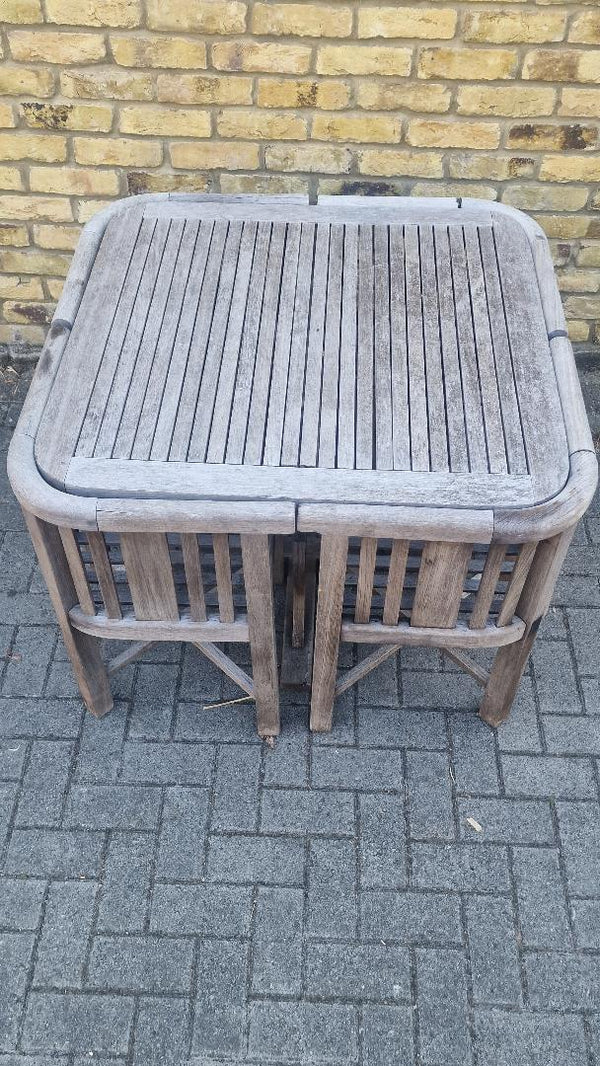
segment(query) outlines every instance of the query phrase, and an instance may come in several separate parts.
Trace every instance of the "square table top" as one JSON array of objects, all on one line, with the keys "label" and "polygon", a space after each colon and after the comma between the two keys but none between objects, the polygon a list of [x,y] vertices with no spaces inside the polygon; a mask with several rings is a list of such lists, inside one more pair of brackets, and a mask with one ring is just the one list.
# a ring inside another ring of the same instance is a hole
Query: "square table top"
[{"label": "square table top", "polygon": [[558,299],[547,244],[530,220],[510,209],[475,201],[325,197],[313,206],[296,198],[150,197],[129,200],[106,224],[35,433],[35,459],[46,481],[74,495],[121,498],[268,500],[345,504],[411,504],[465,507],[527,507],[558,494],[569,477],[568,419],[555,365],[554,346],[567,335],[547,320]]}]

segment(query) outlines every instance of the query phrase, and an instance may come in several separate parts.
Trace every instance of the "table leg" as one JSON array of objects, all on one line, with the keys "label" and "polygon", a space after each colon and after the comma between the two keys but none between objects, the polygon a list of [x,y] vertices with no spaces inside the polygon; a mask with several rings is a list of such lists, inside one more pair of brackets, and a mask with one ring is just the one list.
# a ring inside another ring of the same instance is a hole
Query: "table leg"
[{"label": "table leg", "polygon": [[68,564],[59,532],[57,528],[24,511],[25,519],[51,599],[83,701],[94,716],[101,717],[112,709],[113,704],[108,675],[100,650],[100,640],[80,632],[72,627],[69,617],[69,609],[78,603],[78,598]]},{"label": "table leg", "polygon": [[515,612],[526,624],[525,634],[520,641],[504,646],[497,651],[479,710],[480,717],[491,726],[497,726],[508,717],[514,699],[540,624],[550,604],[556,581],[576,528],[573,527],[547,541],[541,542],[538,546]]},{"label": "table leg", "polygon": [[254,691],[257,710],[257,726],[259,735],[263,737],[277,735],[280,731],[278,677],[275,638],[273,591],[273,574],[268,535],[248,534],[241,537],[241,543],[249,629],[249,638],[252,662]]},{"label": "table leg", "polygon": [[322,536],[320,558],[317,613],[310,721],[310,728],[314,731],[331,731],[338,659],[348,544],[346,536]]}]

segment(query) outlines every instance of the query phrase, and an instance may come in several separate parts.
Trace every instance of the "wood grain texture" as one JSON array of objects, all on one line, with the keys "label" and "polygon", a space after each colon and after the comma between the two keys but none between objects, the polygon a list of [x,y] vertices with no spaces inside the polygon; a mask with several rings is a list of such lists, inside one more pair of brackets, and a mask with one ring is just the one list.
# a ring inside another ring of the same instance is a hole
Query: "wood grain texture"
[{"label": "wood grain texture", "polygon": [[340,639],[344,586],[348,545],[347,537],[339,535],[322,537],[320,556],[318,598],[310,716],[310,728],[314,731],[327,731],[331,729],[336,680],[338,652]]},{"label": "wood grain texture", "polygon": [[170,557],[166,535],[157,533],[123,533],[120,538],[121,548],[136,618],[140,621],[161,620],[178,621],[179,614]]},{"label": "wood grain texture", "polygon": [[258,734],[263,737],[278,735],[280,728],[277,660],[276,655],[271,554],[268,536],[246,534],[241,537],[244,578],[246,594],[250,645],[253,675],[253,693],[256,701]]},{"label": "wood grain texture", "polygon": [[472,551],[472,544],[451,544],[440,542],[431,542],[424,545],[421,560],[411,618],[411,625],[424,627],[451,628],[455,625],[459,613],[467,570]]}]

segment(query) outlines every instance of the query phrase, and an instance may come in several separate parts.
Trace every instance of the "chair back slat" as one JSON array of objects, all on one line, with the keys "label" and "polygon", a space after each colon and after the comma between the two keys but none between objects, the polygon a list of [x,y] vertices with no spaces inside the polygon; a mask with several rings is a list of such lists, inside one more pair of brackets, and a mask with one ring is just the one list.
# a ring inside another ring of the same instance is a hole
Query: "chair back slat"
[{"label": "chair back slat", "polygon": [[510,623],[513,617],[531,565],[535,555],[537,546],[535,542],[523,545],[512,571],[508,588],[505,593],[503,602],[497,620],[497,626],[502,627]]},{"label": "chair back slat", "polygon": [[363,537],[361,541],[356,601],[354,618],[356,623],[364,623],[370,621],[374,577],[378,543],[376,538]]},{"label": "chair back slat", "polygon": [[215,533],[213,537],[213,548],[220,621],[228,623],[235,621],[234,602],[233,598],[231,564],[229,546],[229,538],[227,534]]},{"label": "chair back slat", "polygon": [[89,532],[87,537],[94,569],[107,617],[111,619],[122,619],[122,613],[111,564],[109,558],[103,533]]},{"label": "chair back slat", "polygon": [[388,625],[397,625],[399,620],[410,542],[397,540],[392,545],[383,612],[383,624]]},{"label": "chair back slat", "polygon": [[427,542],[423,548],[411,619],[411,626],[451,628],[456,624],[461,604],[465,580],[472,551],[472,545],[459,543]]},{"label": "chair back slat", "polygon": [[171,621],[179,621],[179,612],[167,537],[165,533],[124,533],[120,535],[121,548],[135,615],[138,620],[154,620],[167,619]]},{"label": "chair back slat", "polygon": [[81,555],[81,551],[73,530],[68,527],[60,527],[59,532],[81,609],[86,614],[94,616],[95,608]]},{"label": "chair back slat", "polygon": [[190,615],[193,620],[201,622],[206,620],[206,608],[201,561],[197,533],[181,533],[181,540],[184,569],[189,601]]}]

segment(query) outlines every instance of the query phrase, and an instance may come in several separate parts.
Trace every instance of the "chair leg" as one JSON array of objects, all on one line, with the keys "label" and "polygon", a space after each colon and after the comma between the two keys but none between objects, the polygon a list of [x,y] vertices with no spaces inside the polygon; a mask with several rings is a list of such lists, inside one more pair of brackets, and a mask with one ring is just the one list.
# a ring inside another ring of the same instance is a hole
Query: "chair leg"
[{"label": "chair leg", "polygon": [[315,637],[310,720],[310,728],[314,731],[326,732],[331,730],[335,692],[348,544],[347,536],[323,536],[321,544],[317,614]]},{"label": "chair leg", "polygon": [[272,562],[268,535],[248,534],[241,537],[242,555],[247,607],[254,690],[257,712],[257,729],[261,737],[278,735],[280,730],[278,675],[275,639]]},{"label": "chair leg", "polygon": [[107,670],[100,652],[101,643],[99,639],[80,632],[70,625],[69,609],[78,603],[78,598],[73,582],[58,529],[28,513],[24,512],[26,522],[50,596],[83,701],[90,712],[96,717],[102,717],[112,709],[113,703]]},{"label": "chair leg", "polygon": [[556,581],[574,533],[575,526],[560,534],[539,544],[532,563],[515,612],[526,624],[525,634],[520,641],[503,647],[497,651],[479,710],[480,718],[494,728],[508,717],[514,699],[540,624],[550,604]]}]

